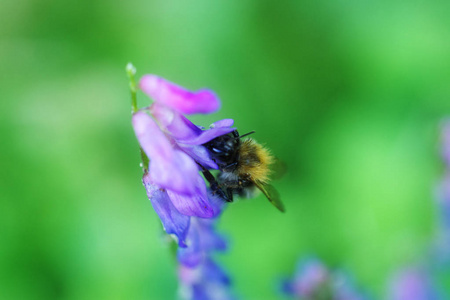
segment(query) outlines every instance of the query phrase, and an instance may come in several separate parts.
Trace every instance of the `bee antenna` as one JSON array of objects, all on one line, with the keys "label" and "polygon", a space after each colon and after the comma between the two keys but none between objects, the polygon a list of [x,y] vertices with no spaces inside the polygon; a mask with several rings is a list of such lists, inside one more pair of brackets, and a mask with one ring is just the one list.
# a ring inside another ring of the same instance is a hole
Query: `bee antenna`
[{"label": "bee antenna", "polygon": [[234,138],[233,140],[240,139],[251,134],[255,133],[255,131],[252,131],[247,133]]}]

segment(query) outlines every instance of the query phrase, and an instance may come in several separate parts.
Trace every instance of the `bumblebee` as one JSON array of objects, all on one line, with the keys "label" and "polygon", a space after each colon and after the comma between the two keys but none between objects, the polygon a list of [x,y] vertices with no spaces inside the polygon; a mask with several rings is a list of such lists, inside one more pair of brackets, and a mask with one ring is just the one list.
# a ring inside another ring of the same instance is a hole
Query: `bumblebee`
[{"label": "bumblebee", "polygon": [[230,133],[220,136],[202,145],[209,151],[211,159],[219,166],[219,172],[217,179],[207,170],[203,168],[203,174],[210,184],[212,192],[228,202],[232,202],[234,194],[248,198],[252,196],[256,188],[260,190],[274,206],[282,212],[285,211],[284,206],[280,200],[277,192],[269,183],[269,176],[271,172],[270,166],[273,162],[273,158],[267,149],[250,138],[242,140],[240,139],[255,132],[253,131],[242,135],[236,130]]}]

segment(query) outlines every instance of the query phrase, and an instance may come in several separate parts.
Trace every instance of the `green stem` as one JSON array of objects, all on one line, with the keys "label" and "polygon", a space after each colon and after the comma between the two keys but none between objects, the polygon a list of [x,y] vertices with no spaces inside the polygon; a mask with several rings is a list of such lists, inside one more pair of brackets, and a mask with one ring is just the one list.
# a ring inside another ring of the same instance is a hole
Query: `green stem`
[{"label": "green stem", "polygon": [[131,98],[132,114],[133,114],[138,111],[137,104],[137,100],[136,91],[137,93],[136,83],[135,79],[136,69],[132,63],[128,63],[126,67],[126,71],[129,78],[129,85],[131,94]]},{"label": "green stem", "polygon": [[[126,67],[126,71],[129,79],[129,86],[131,94],[131,110],[132,114],[136,113],[138,111],[137,102],[137,88],[135,79],[136,69],[132,63],[128,63]],[[142,164],[143,172],[147,172],[149,164],[149,159],[141,147],[140,148],[140,152]]]}]

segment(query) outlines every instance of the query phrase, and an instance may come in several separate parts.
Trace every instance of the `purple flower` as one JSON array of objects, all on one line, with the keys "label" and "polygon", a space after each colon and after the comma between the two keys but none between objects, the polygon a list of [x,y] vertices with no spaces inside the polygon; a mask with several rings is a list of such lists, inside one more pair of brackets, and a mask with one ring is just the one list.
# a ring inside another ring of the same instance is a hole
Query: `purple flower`
[{"label": "purple flower", "polygon": [[441,132],[442,148],[442,156],[446,165],[447,169],[450,168],[450,120],[443,120]]},{"label": "purple flower", "polygon": [[232,299],[229,289],[230,279],[218,265],[213,261],[212,256],[215,252],[223,252],[227,248],[226,239],[215,231],[216,221],[224,208],[225,202],[210,193],[199,171],[203,169],[218,169],[217,164],[210,158],[209,153],[203,145],[215,138],[233,131],[233,119],[226,119],[215,122],[206,130],[190,122],[183,114],[210,113],[217,110],[220,106],[219,100],[213,92],[206,90],[191,92],[155,75],[145,75],[140,82],[140,88],[155,101],[152,105],[135,113],[132,118],[133,127],[141,147],[149,159],[149,165],[143,176],[143,182],[152,205],[162,222],[165,231],[176,239],[179,245],[177,255],[179,263],[180,295],[183,299],[202,300],[223,300]]},{"label": "purple flower", "polygon": [[394,278],[391,286],[389,300],[432,300],[439,299],[436,292],[433,288],[430,275],[426,271],[416,268],[410,268],[398,273]]},{"label": "purple flower", "polygon": [[192,217],[188,233],[186,237],[186,244],[189,246],[185,248],[179,248],[177,253],[178,261],[182,264],[189,267],[194,267],[198,265],[212,253],[216,251],[221,252],[225,251],[227,249],[226,240],[224,237],[217,233],[215,229],[217,218],[220,213],[221,208],[217,206],[224,204],[222,200],[211,197],[209,198],[214,200],[212,202],[216,214],[215,218],[211,218],[209,219]]},{"label": "purple flower", "polygon": [[285,294],[294,296],[307,297],[311,297],[321,289],[325,288],[328,281],[329,273],[325,266],[317,259],[309,259],[298,263],[293,279],[285,279],[282,283],[282,289]]},{"label": "purple flower", "polygon": [[177,238],[181,247],[186,247],[185,241],[191,221],[189,217],[210,218],[215,217],[215,212],[208,195],[206,185],[202,177],[199,173],[199,165],[207,169],[217,169],[217,166],[210,156],[203,144],[219,136],[232,132],[233,120],[229,119],[219,121],[211,125],[210,129],[204,130],[195,125],[181,114],[186,113],[209,113],[217,110],[220,106],[220,101],[214,93],[208,90],[202,90],[194,93],[186,90],[166,80],[154,75],[145,75],[140,82],[140,88],[156,101],[149,107],[140,110],[133,115],[132,119],[133,127],[140,145],[150,161],[148,171],[144,173],[143,181],[147,194],[167,233],[172,234]]},{"label": "purple flower", "polygon": [[217,252],[223,252],[228,248],[224,237],[217,233],[215,226],[219,216],[222,211],[224,203],[221,199],[210,197],[215,213],[215,217],[208,219],[191,217],[191,222],[186,239],[187,248],[178,248],[177,258],[180,264],[178,273],[180,282],[179,288],[180,298],[188,300],[222,300],[235,299],[230,292],[230,287],[231,283],[230,279],[220,266],[213,261],[212,256]]},{"label": "purple flower", "polygon": [[223,271],[221,267],[215,263],[212,259],[207,258],[202,261],[202,263],[195,267],[190,267],[180,264],[178,271],[178,275],[180,279],[179,293],[181,298],[187,300],[230,300],[235,298],[230,291],[230,287],[231,281],[227,274]]},{"label": "purple flower", "polygon": [[313,258],[299,261],[294,275],[292,279],[284,279],[281,283],[281,290],[285,295],[300,299],[317,300],[322,299],[345,300],[361,300],[367,298],[360,293],[356,291],[349,276],[339,271],[330,271],[320,260]]}]

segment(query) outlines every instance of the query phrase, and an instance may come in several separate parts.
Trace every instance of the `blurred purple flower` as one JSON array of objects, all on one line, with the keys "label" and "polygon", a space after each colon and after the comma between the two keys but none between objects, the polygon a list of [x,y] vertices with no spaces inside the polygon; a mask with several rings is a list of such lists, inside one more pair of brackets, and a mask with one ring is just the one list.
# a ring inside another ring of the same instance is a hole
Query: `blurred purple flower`
[{"label": "blurred purple flower", "polygon": [[288,295],[304,297],[310,297],[327,284],[329,273],[325,266],[317,259],[310,259],[299,262],[297,265],[293,279],[287,279],[283,280],[282,285],[282,291]]},{"label": "blurred purple flower", "polygon": [[450,167],[450,120],[447,119],[442,122],[441,132],[442,148],[441,153],[447,168],[448,170]]},{"label": "blurred purple flower", "polygon": [[230,286],[231,282],[229,278],[219,265],[217,265],[211,258],[207,258],[202,261],[202,263],[195,267],[190,267],[180,264],[178,271],[178,275],[180,279],[179,294],[181,299],[190,300],[230,300],[235,298],[230,291]]},{"label": "blurred purple flower", "polygon": [[230,291],[231,282],[229,278],[219,265],[215,263],[212,259],[213,254],[217,252],[223,252],[228,248],[224,237],[217,233],[215,228],[216,222],[223,208],[224,202],[217,198],[211,197],[211,202],[214,208],[215,213],[215,217],[208,219],[191,217],[191,223],[186,240],[187,248],[178,248],[177,258],[180,264],[178,273],[180,283],[179,288],[180,298],[187,300],[223,300],[234,299]]},{"label": "blurred purple flower", "polygon": [[390,291],[389,300],[431,300],[440,299],[437,294],[433,288],[430,275],[426,271],[415,268],[412,268],[401,271],[393,279]]},{"label": "blurred purple flower", "polygon": [[222,252],[227,249],[226,240],[224,237],[217,233],[215,228],[217,219],[224,204],[223,200],[209,196],[215,212],[215,217],[209,219],[192,217],[190,226],[186,238],[187,248],[179,248],[177,253],[178,261],[182,264],[189,267],[194,267],[198,265],[215,251]]},{"label": "blurred purple flower", "polygon": [[321,262],[317,259],[312,258],[300,261],[297,265],[295,273],[292,279],[284,279],[281,283],[281,289],[284,294],[298,299],[319,300],[325,299],[342,300],[354,300],[367,299],[363,295],[357,292],[352,283],[349,277],[342,272],[332,272]]},{"label": "blurred purple flower", "polygon": [[156,101],[149,107],[142,109],[135,113],[132,118],[133,127],[141,147],[150,160],[148,170],[143,177],[143,183],[147,191],[148,196],[156,212],[159,216],[167,233],[172,234],[176,237],[181,247],[186,247],[185,239],[187,238],[190,222],[190,217],[211,218],[216,215],[215,210],[209,198],[205,182],[199,173],[199,164],[207,169],[217,169],[217,165],[211,159],[203,144],[219,136],[232,132],[233,120],[229,119],[219,121],[211,125],[210,129],[204,130],[195,125],[181,114],[186,113],[208,113],[216,111],[220,106],[220,101],[214,93],[208,90],[202,90],[194,93],[186,90],[166,80],[154,75],[145,75],[140,82],[141,89]]}]

